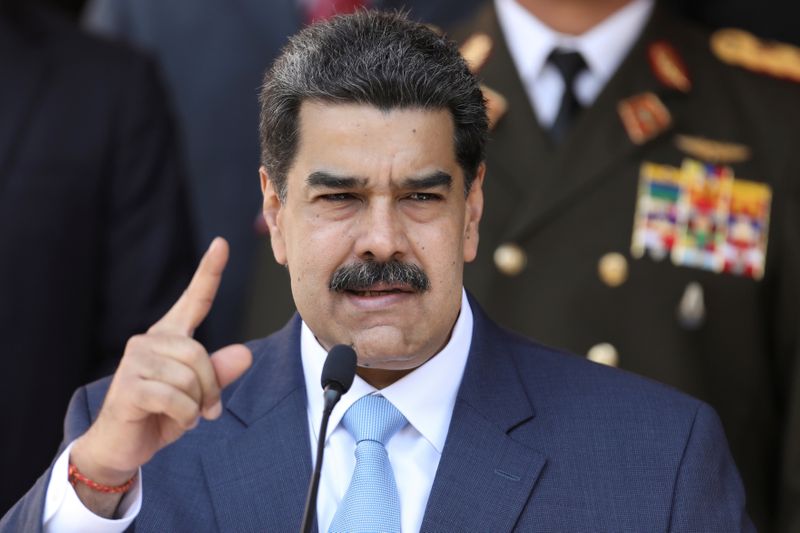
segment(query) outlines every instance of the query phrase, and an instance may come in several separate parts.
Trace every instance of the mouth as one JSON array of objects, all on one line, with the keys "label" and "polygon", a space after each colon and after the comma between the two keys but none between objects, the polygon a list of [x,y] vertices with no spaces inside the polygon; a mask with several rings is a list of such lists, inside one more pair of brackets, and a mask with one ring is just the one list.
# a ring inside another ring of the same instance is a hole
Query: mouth
[{"label": "mouth", "polygon": [[384,296],[396,294],[411,294],[416,292],[411,287],[403,285],[402,286],[396,285],[395,286],[384,284],[377,284],[364,289],[348,289],[343,292],[360,297],[365,297],[367,298]]},{"label": "mouth", "polygon": [[396,310],[396,306],[410,303],[410,300],[420,293],[408,285],[398,285],[376,284],[362,289],[346,289],[341,292],[351,304],[362,311],[371,313],[378,312],[379,313]]}]

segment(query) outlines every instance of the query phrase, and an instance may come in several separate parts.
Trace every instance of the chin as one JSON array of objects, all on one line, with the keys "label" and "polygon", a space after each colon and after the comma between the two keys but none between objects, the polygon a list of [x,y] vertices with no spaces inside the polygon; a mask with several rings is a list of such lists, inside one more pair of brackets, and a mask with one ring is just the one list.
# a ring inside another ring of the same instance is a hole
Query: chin
[{"label": "chin", "polygon": [[421,362],[421,354],[418,346],[414,346],[412,342],[396,328],[385,326],[373,328],[354,335],[353,346],[358,356],[358,366],[391,370],[407,370],[420,365],[426,359],[423,355]]}]

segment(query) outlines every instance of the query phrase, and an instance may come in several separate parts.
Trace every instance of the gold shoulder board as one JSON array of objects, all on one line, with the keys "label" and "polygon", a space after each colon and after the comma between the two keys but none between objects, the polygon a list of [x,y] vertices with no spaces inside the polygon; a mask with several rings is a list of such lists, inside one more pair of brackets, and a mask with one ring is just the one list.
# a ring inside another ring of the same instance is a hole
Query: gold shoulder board
[{"label": "gold shoulder board", "polygon": [[474,74],[478,73],[482,68],[488,59],[493,47],[492,39],[486,33],[474,33],[461,45],[460,50],[462,56],[468,64],[470,71]]},{"label": "gold shoulder board", "polygon": [[771,76],[800,82],[800,48],[784,43],[764,41],[748,32],[738,29],[729,28],[716,31],[711,37],[711,50],[717,58],[726,63]]}]

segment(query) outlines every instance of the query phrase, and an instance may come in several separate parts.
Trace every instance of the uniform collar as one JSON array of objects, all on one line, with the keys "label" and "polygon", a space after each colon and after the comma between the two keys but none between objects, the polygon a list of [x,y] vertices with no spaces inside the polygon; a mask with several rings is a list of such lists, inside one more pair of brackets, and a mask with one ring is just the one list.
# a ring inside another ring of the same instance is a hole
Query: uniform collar
[{"label": "uniform collar", "polygon": [[579,51],[583,56],[592,75],[597,77],[601,87],[613,75],[640,35],[652,13],[654,6],[654,0],[634,0],[590,30],[579,36],[566,35],[552,30],[514,0],[495,0],[498,21],[502,29],[511,55],[522,80],[528,83],[534,80],[539,76],[546,65],[548,56],[553,49],[557,47]]}]

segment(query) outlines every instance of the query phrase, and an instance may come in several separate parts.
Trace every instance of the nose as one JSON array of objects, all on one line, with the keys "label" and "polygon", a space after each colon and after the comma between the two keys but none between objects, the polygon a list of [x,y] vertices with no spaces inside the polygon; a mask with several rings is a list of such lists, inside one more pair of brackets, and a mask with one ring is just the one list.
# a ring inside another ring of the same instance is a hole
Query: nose
[{"label": "nose", "polygon": [[391,199],[381,198],[370,202],[359,218],[358,235],[355,252],[361,259],[382,262],[394,260],[401,260],[407,252],[409,243],[405,227],[397,206]]}]

